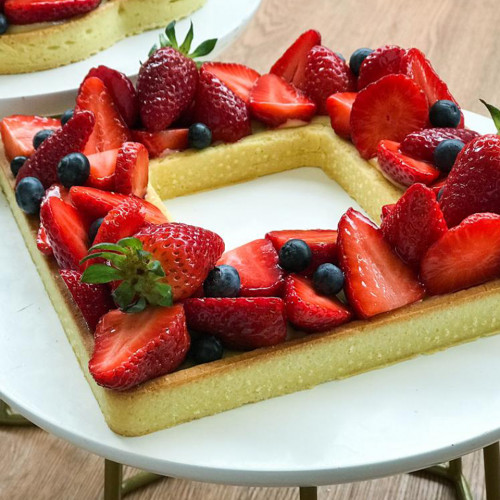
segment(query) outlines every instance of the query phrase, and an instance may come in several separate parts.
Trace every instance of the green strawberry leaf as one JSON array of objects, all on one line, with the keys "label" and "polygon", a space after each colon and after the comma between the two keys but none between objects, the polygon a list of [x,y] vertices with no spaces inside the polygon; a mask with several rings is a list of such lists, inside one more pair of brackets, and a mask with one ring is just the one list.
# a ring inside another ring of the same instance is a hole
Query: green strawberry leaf
[{"label": "green strawberry leaf", "polygon": [[132,284],[128,281],[124,281],[112,292],[112,296],[116,304],[123,310],[130,306],[133,302],[136,295],[136,292]]},{"label": "green strawberry leaf", "polygon": [[117,245],[123,249],[128,247],[137,250],[142,250],[143,248],[142,243],[138,238],[132,237],[128,237],[122,239],[118,241]]},{"label": "green strawberry leaf", "polygon": [[146,308],[147,304],[146,300],[142,297],[138,299],[138,301],[124,309],[122,310],[125,312],[130,313],[134,313],[141,312]]},{"label": "green strawberry leaf", "polygon": [[190,27],[190,28],[182,44],[179,49],[183,54],[189,54],[190,49],[194,34],[192,21],[191,20]]},{"label": "green strawberry leaf", "polygon": [[117,244],[102,242],[104,243],[97,244],[93,246],[89,249],[89,252],[105,250],[103,251],[110,251],[122,253],[125,253],[123,247]]},{"label": "green strawberry leaf", "polygon": [[127,258],[125,255],[121,255],[116,253],[108,252],[95,252],[97,253],[92,253],[83,258],[80,262],[81,264],[89,260],[97,258],[103,258],[109,261],[118,267],[121,267]]},{"label": "green strawberry leaf", "polygon": [[117,269],[104,264],[94,264],[86,269],[82,275],[81,280],[84,283],[101,284],[123,279],[123,275],[121,271]]},{"label": "green strawberry leaf", "polygon": [[202,57],[209,54],[214,48],[217,42],[217,39],[210,39],[201,43],[190,56],[191,58],[195,59],[199,57]]},{"label": "green strawberry leaf", "polygon": [[178,43],[176,38],[175,29],[176,21],[172,21],[166,28],[165,30],[165,34],[167,37],[170,43],[169,43],[173,48],[178,49]]},{"label": "green strawberry leaf", "polygon": [[491,116],[497,130],[497,132],[500,136],[500,109],[490,104],[489,104],[482,99],[479,100],[486,106],[486,107],[490,113]]}]

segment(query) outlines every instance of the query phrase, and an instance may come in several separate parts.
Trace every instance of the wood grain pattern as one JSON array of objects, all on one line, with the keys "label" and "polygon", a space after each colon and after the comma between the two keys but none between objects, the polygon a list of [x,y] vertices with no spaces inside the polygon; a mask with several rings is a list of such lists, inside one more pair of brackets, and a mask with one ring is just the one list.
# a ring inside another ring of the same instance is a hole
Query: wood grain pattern
[{"label": "wood grain pattern", "polygon": [[[478,97],[500,106],[500,86],[497,82],[500,71],[500,39],[497,35],[497,27],[500,23],[498,0],[420,0],[416,3],[404,0],[264,0],[259,12],[241,38],[221,56],[222,60],[242,62],[265,72],[279,55],[300,32],[312,27],[321,31],[325,44],[348,57],[352,51],[361,46],[374,47],[389,43],[418,47],[426,53],[463,108],[485,114]],[[92,500],[102,496],[103,460],[38,429],[20,429],[0,428],[1,451],[0,456],[0,498],[14,500],[34,499],[41,500],[57,499]],[[456,497],[446,484],[411,475],[402,475],[375,481],[319,488],[321,500],[353,500],[360,499],[383,500],[450,500]],[[245,488],[198,483],[177,479],[168,479],[127,497],[131,500],[168,498],[184,500],[298,500],[298,490],[294,488]],[[465,456],[465,471],[477,499],[484,495],[481,453]]]}]

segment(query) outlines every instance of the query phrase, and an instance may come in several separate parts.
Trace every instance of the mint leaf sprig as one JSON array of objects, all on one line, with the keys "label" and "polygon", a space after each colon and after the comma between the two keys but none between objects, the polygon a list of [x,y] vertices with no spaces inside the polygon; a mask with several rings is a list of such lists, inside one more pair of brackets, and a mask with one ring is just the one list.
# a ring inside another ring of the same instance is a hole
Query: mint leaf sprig
[{"label": "mint leaf sprig", "polygon": [[145,309],[147,305],[172,306],[173,302],[171,286],[164,282],[165,274],[160,262],[154,259],[151,253],[144,250],[142,243],[139,239],[132,237],[120,239],[117,243],[100,243],[91,247],[87,256],[81,260],[80,264],[93,259],[105,259],[107,263],[94,263],[87,268],[82,275],[81,281],[85,283],[98,284],[109,283],[115,281],[121,281],[119,285],[112,293],[114,301],[122,311],[130,313],[139,312]]},{"label": "mint leaf sprig", "polygon": [[488,103],[482,99],[480,99],[480,100],[486,107],[490,113],[491,116],[497,130],[497,132],[500,136],[500,109]]}]

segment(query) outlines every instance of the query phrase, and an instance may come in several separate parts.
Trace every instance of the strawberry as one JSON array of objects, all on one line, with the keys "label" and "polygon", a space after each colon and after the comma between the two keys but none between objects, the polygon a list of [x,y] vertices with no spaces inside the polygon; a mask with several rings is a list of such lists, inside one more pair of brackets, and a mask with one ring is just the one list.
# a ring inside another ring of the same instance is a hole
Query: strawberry
[{"label": "strawberry", "polygon": [[307,55],[307,62],[305,70],[305,81],[304,92],[316,103],[318,114],[327,114],[326,100],[333,93],[353,92],[356,90],[355,85],[355,78],[346,62],[338,55],[329,49],[320,45],[317,45],[311,49]]},{"label": "strawberry", "polygon": [[426,97],[418,85],[405,75],[388,75],[371,84],[359,92],[357,97],[352,106],[351,119],[351,136],[354,144],[363,158],[368,159],[375,156],[379,141],[385,139],[400,142],[411,132],[422,129],[428,121],[428,106]]},{"label": "strawberry", "polygon": [[375,50],[365,58],[360,67],[357,86],[359,90],[365,88],[368,84],[372,83],[389,74],[397,74],[401,73],[401,67],[402,59],[406,51],[400,47],[395,45],[386,45]]},{"label": "strawberry", "polygon": [[333,230],[318,229],[314,230],[291,230],[271,231],[264,236],[271,241],[277,253],[285,243],[291,239],[300,239],[306,242],[311,250],[312,254],[312,261],[310,266],[301,274],[310,274],[320,265],[324,263],[333,263],[337,261],[337,231]]},{"label": "strawberry", "polygon": [[238,350],[247,350],[276,345],[286,340],[287,331],[284,302],[280,298],[268,297],[259,297],[253,298],[240,297],[236,298],[196,298],[188,299],[184,304],[188,327],[197,331],[211,334],[219,338],[226,348]]},{"label": "strawberry", "polygon": [[382,235],[405,263],[417,269],[423,256],[430,246],[447,231],[447,226],[435,195],[431,189],[421,184],[413,184],[398,201],[388,215],[384,219],[381,225]]},{"label": "strawberry", "polygon": [[439,202],[440,198],[439,194],[446,183],[446,178],[439,180],[429,186],[432,189],[438,200]]},{"label": "strawberry", "polygon": [[102,317],[96,328],[94,350],[89,363],[89,371],[99,385],[116,390],[125,390],[158,376],[172,372],[184,361],[190,345],[189,335],[187,331],[184,312],[181,305],[170,307],[151,307],[139,313],[130,314],[115,310],[109,312]]},{"label": "strawberry", "polygon": [[159,261],[165,273],[167,282],[172,288],[173,300],[179,300],[184,299],[192,295],[202,284],[224,251],[224,243],[221,237],[214,233],[205,229],[181,223],[169,223],[165,224],[145,226],[134,236],[142,242],[144,250],[151,253],[154,259]]},{"label": "strawberry", "polygon": [[351,311],[336,298],[320,295],[315,291],[311,281],[306,278],[291,274],[286,279],[284,299],[285,300],[287,319],[298,329],[307,332],[320,332],[329,330],[338,326],[350,320],[352,316]]},{"label": "strawberry", "polygon": [[115,172],[119,148],[110,150],[92,154],[87,156],[90,164],[90,173],[86,185],[92,187],[108,191],[113,190],[115,186]]},{"label": "strawberry", "polygon": [[275,74],[281,77],[298,88],[303,90],[306,84],[305,71],[307,60],[307,56],[310,50],[315,46],[321,44],[321,35],[315,30],[311,29],[300,35],[297,39],[285,52],[271,68],[270,73]]},{"label": "strawberry", "polygon": [[[71,201],[77,209],[91,220],[103,217],[113,208],[119,205],[130,197],[122,194],[104,191],[89,187],[74,186],[70,190],[70,197]],[[168,221],[165,215],[154,205],[145,200],[139,199],[143,209],[145,220],[153,224],[162,224]]]},{"label": "strawberry", "polygon": [[381,222],[383,222],[386,218],[390,216],[396,205],[397,204],[386,204],[388,205],[383,205],[381,209]]},{"label": "strawberry", "polygon": [[365,319],[384,312],[390,311],[422,299],[424,295],[424,290],[413,271],[402,262],[384,239],[380,229],[360,213],[351,208],[342,217],[339,223],[339,237],[338,241],[339,255],[339,262],[345,276],[345,285],[344,289],[350,305],[354,309],[358,316]]},{"label": "strawberry", "polygon": [[273,245],[268,239],[257,239],[243,245],[227,252],[221,257],[217,264],[219,265],[224,264],[232,266],[238,270],[241,282],[240,295],[248,297],[265,296],[279,296],[283,286],[283,272],[278,263],[279,259],[278,254]]},{"label": "strawberry", "polygon": [[381,140],[377,148],[377,155],[378,165],[384,176],[394,184],[401,187],[409,186],[415,183],[431,184],[439,177],[440,171],[431,164],[421,161],[416,160],[401,153],[399,148],[400,144],[396,142],[388,140]]},{"label": "strawberry", "polygon": [[106,285],[82,283],[81,278],[82,274],[79,271],[64,269],[60,271],[60,275],[66,285],[89,328],[93,332],[102,316],[115,307],[111,297],[108,287]]},{"label": "strawberry", "polygon": [[434,151],[438,144],[444,140],[451,139],[456,139],[460,140],[466,144],[479,136],[477,132],[467,129],[441,128],[431,128],[411,133],[404,138],[401,144],[401,152],[416,159],[433,163],[434,159],[433,155]]},{"label": "strawberry", "polygon": [[52,135],[45,140],[28,160],[24,164],[21,168],[16,178],[16,186],[22,178],[30,176],[38,178],[46,189],[53,184],[58,182],[57,167],[61,159],[68,154],[74,152],[81,152],[84,148],[92,132],[95,120],[91,112],[86,111],[82,112],[75,112],[74,116],[67,122],[65,126],[59,129]]},{"label": "strawberry", "polygon": [[60,128],[61,124],[59,119],[35,116],[17,115],[13,115],[2,119],[0,123],[0,131],[2,140],[7,158],[10,162],[15,156],[24,156],[29,157],[34,152],[33,139],[37,132],[44,129],[53,130]]},{"label": "strawberry", "polygon": [[37,234],[36,242],[38,250],[43,254],[47,256],[52,256],[53,254],[52,248],[49,243],[46,231],[43,225],[40,224]]},{"label": "strawberry", "polygon": [[421,263],[421,271],[420,275],[427,289],[430,294],[440,294],[449,293],[477,285],[486,281],[500,277],[500,215],[488,213],[477,213],[466,218],[457,226],[451,229],[432,245],[425,255]]},{"label": "strawberry", "polygon": [[353,92],[344,92],[342,93],[336,93],[329,96],[326,101],[326,108],[331,121],[331,125],[336,134],[346,139],[349,139],[351,134],[350,119],[352,107],[353,103],[357,96],[357,93]]},{"label": "strawberry", "polygon": [[261,76],[258,72],[242,64],[214,62],[203,63],[204,69],[216,77],[224,84],[247,104],[248,104],[251,90],[257,80]]},{"label": "strawberry", "polygon": [[316,107],[313,102],[294,87],[282,78],[272,74],[266,74],[259,78],[250,93],[249,107],[253,116],[271,126],[275,127],[284,123],[290,120],[309,121],[315,115]]},{"label": "strawberry", "polygon": [[151,159],[163,156],[172,151],[180,151],[188,148],[188,128],[183,128],[181,129],[174,129],[164,130],[157,132],[151,132],[140,130],[132,130],[132,137],[134,141],[142,143],[147,149]]},{"label": "strawberry", "polygon": [[125,142],[119,150],[116,163],[115,176],[115,190],[120,193],[125,194],[131,194],[136,196],[142,198],[146,195],[149,176],[149,156],[146,147],[140,143]]},{"label": "strawberry", "polygon": [[234,142],[251,133],[251,126],[249,113],[245,102],[233,92],[216,77],[202,67],[200,71],[198,88],[196,94],[196,101],[194,113],[194,121],[203,123],[209,127],[212,133],[213,141]]},{"label": "strawberry", "polygon": [[464,147],[460,153],[447,179],[440,202],[443,213],[450,228],[457,225],[466,217],[472,214],[482,212],[490,212],[500,214],[500,135],[486,135],[475,139]]},{"label": "strawberry", "polygon": [[100,78],[90,77],[83,81],[76,99],[76,111],[88,110],[93,112],[96,120],[94,129],[85,147],[84,154],[89,155],[119,148],[124,142],[129,140],[130,133],[123,120],[114,102],[110,92],[104,83]]},{"label": "strawberry", "polygon": [[5,13],[10,23],[20,25],[37,23],[52,22],[66,19],[92,11],[99,6],[101,0],[6,0],[4,5]]},{"label": "strawberry", "polygon": [[88,245],[88,236],[84,220],[77,210],[71,205],[63,201],[56,196],[51,196],[41,205],[40,216],[41,223],[46,230],[48,241],[53,250],[54,256],[60,268],[78,270],[80,269],[80,260],[84,258],[87,253]]},{"label": "strawberry", "polygon": [[130,79],[123,73],[103,65],[91,69],[85,78],[96,77],[103,81],[112,97],[117,109],[126,125],[131,128],[136,124],[139,116],[139,109],[136,91]]}]

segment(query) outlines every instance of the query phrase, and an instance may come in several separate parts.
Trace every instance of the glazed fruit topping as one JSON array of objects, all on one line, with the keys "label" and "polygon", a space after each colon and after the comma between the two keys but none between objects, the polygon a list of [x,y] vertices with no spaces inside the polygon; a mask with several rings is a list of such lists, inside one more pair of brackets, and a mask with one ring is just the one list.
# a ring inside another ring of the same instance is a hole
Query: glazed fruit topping
[{"label": "glazed fruit topping", "polygon": [[149,156],[146,147],[140,143],[130,142],[125,142],[118,151],[115,173],[115,190],[120,193],[130,195],[134,195],[140,198],[146,196],[149,176]]},{"label": "glazed fruit topping", "polygon": [[331,125],[336,134],[345,139],[349,139],[351,135],[351,129],[350,120],[352,107],[353,103],[357,96],[357,93],[353,92],[347,92],[343,93],[336,93],[329,96],[326,101],[326,108],[331,121]]},{"label": "glazed fruit topping", "polygon": [[188,146],[188,131],[185,127],[180,129],[173,129],[163,130],[156,132],[152,132],[140,130],[135,130],[131,131],[133,140],[142,143],[148,150],[150,158],[155,158],[164,156],[172,152],[185,150]]},{"label": "glazed fruit topping", "polygon": [[89,176],[85,185],[99,189],[110,191],[114,190],[115,186],[115,174],[117,158],[119,149],[114,149],[92,154],[87,156],[90,165]]},{"label": "glazed fruit topping", "polygon": [[405,50],[398,46],[392,45],[387,45],[379,48],[367,55],[360,66],[357,87],[359,90],[387,75],[402,73],[401,69],[402,59],[406,52]]}]

